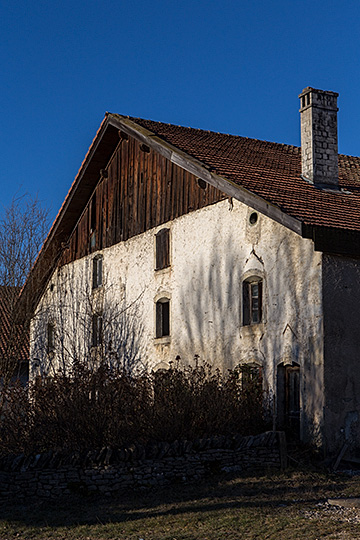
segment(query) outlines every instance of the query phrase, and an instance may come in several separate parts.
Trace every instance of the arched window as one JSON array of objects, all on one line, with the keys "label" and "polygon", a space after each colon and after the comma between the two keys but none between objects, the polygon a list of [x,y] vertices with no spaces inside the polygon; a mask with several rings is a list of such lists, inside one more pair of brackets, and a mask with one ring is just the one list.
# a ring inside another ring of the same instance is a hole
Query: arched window
[{"label": "arched window", "polygon": [[243,281],[243,325],[259,324],[262,320],[263,312],[263,280],[258,276],[252,276]]},{"label": "arched window", "polygon": [[170,336],[170,299],[166,297],[161,297],[156,303],[156,338],[164,337],[166,336]]}]

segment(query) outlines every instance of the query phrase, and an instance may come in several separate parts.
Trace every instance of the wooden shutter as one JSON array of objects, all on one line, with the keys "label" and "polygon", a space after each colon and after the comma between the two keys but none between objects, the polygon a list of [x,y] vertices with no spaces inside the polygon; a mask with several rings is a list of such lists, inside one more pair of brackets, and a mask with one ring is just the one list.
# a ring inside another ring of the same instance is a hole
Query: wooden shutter
[{"label": "wooden shutter", "polygon": [[92,346],[95,347],[101,344],[102,342],[102,316],[100,315],[94,314],[92,318]]},{"label": "wooden shutter", "polygon": [[156,302],[156,336],[157,338],[170,335],[170,303],[168,299],[164,299]]},{"label": "wooden shutter", "polygon": [[262,296],[263,298],[262,292],[263,288],[262,286],[263,284],[261,279],[258,283],[258,298],[259,306],[258,304],[259,314],[259,324],[262,320],[262,303],[263,301]]},{"label": "wooden shutter", "polygon": [[243,325],[249,325],[251,321],[250,312],[251,309],[250,304],[250,283],[244,280],[243,285],[243,299],[242,297],[243,303]]},{"label": "wooden shutter", "polygon": [[170,305],[169,301],[162,303],[162,335],[165,336],[169,336],[170,334],[170,313],[169,309]]},{"label": "wooden shutter", "polygon": [[170,266],[170,238],[169,229],[165,228],[167,229],[162,229],[157,233],[156,238],[156,271]]}]

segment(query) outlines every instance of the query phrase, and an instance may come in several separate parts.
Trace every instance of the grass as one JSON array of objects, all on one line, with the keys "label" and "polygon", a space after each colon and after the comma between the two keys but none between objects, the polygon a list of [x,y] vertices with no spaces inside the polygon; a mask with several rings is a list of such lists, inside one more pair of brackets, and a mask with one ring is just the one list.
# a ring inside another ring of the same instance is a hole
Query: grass
[{"label": "grass", "polygon": [[285,473],[273,473],[257,477],[233,477],[225,475],[214,477],[209,481],[190,486],[181,485],[154,491],[124,494],[115,498],[103,498],[74,496],[56,501],[29,501],[25,504],[15,503],[5,503],[0,506],[0,539],[63,539],[100,540],[110,539],[133,540],[236,540],[240,539],[279,540],[314,540],[318,539],[345,540],[360,539],[360,509],[359,523],[349,522],[343,517],[355,515],[353,509],[342,512],[324,511],[318,504],[332,498],[360,496],[360,477],[350,477],[315,472],[290,470]]}]

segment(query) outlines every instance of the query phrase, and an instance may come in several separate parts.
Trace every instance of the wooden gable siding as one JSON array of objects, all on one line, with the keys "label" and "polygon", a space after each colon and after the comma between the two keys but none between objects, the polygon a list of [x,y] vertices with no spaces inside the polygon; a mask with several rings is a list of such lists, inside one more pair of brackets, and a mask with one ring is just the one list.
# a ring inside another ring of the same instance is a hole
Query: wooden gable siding
[{"label": "wooden gable siding", "polygon": [[59,265],[66,264],[103,248],[108,247],[142,233],[147,230],[172,220],[191,211],[196,210],[224,199],[226,195],[208,184],[205,190],[199,186],[196,177],[154,151],[146,147],[132,137],[127,140],[121,140],[107,166],[105,174],[99,173],[99,181],[69,240],[60,259]]}]

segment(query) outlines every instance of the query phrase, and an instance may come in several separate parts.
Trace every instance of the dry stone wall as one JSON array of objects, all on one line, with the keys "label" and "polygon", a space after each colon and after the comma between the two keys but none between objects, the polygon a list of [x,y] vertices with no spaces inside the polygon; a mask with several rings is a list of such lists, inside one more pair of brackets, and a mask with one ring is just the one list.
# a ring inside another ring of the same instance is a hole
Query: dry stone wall
[{"label": "dry stone wall", "polygon": [[166,443],[150,444],[146,446],[136,445],[121,449],[103,448],[100,452],[92,451],[83,454],[77,453],[68,454],[55,452],[27,456],[23,455],[3,457],[0,461],[0,498],[15,498],[19,500],[30,497],[53,498],[72,493],[98,493],[108,495],[130,489],[143,489],[175,483],[190,483],[215,473],[236,471],[240,472],[282,468],[286,467],[286,440],[283,432],[267,432],[261,435],[245,437],[238,436],[201,439],[194,441],[176,441],[172,444]]}]

